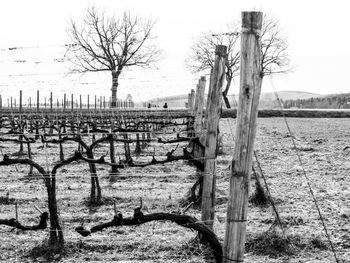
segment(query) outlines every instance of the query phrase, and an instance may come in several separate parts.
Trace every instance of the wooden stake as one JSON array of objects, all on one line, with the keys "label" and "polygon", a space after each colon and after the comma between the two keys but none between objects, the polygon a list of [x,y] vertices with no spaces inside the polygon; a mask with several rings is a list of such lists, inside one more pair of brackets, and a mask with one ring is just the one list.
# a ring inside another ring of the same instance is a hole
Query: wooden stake
[{"label": "wooden stake", "polygon": [[189,95],[189,110],[192,112],[194,110],[195,98],[195,93],[194,89],[191,89],[191,93]]},{"label": "wooden stake", "polygon": [[63,106],[63,111],[65,111],[66,107],[66,95],[64,92]]},{"label": "wooden stake", "polygon": [[21,115],[22,111],[22,90],[20,90],[20,95],[19,108],[19,112]]},{"label": "wooden stake", "polygon": [[236,135],[236,139],[232,164],[231,168],[229,196],[227,211],[226,227],[224,245],[224,263],[239,262],[243,262],[244,258],[244,250],[246,235],[246,230],[247,212],[249,192],[250,176],[252,164],[252,157],[256,132],[256,121],[258,113],[258,106],[262,83],[260,61],[260,35],[262,24],[262,12],[242,12],[242,19],[241,49],[240,80],[240,90],[237,114]]},{"label": "wooden stake", "polygon": [[40,107],[39,102],[39,90],[37,90],[37,112],[39,112],[39,105]]},{"label": "wooden stake", "polygon": [[215,193],[216,175],[215,177],[216,169],[216,155],[218,131],[221,109],[222,89],[225,78],[225,62],[227,54],[227,47],[222,45],[216,45],[215,60],[210,82],[211,92],[208,96],[209,103],[208,112],[208,117],[207,132],[205,146],[205,156],[203,182],[202,205],[202,219],[208,226],[212,228],[214,219]]},{"label": "wooden stake", "polygon": [[205,76],[202,76],[199,81],[198,85],[197,86],[196,98],[195,105],[195,122],[194,127],[195,125],[195,130],[196,134],[200,132],[202,129],[203,110],[204,104],[204,96],[206,80]]},{"label": "wooden stake", "polygon": [[73,113],[74,107],[74,101],[73,94],[71,94],[71,109]]},{"label": "wooden stake", "polygon": [[52,112],[53,106],[53,99],[52,92],[50,92],[50,112]]}]

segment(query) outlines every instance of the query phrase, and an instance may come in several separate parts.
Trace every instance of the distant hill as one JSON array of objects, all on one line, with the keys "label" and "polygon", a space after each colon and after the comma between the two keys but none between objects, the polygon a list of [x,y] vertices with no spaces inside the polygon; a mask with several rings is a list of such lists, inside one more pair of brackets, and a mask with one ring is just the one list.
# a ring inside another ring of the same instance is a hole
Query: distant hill
[{"label": "distant hill", "polygon": [[[162,107],[166,101],[170,109],[171,108],[183,108],[187,105],[188,97],[187,93],[182,95],[172,96],[156,98],[146,101],[146,103],[150,103],[153,105],[157,105]],[[284,101],[287,100],[295,100],[299,99],[299,100],[319,97],[323,97],[326,95],[321,95],[319,94],[300,91],[279,91],[278,94],[279,98]],[[260,99],[260,108],[277,108],[278,106],[276,102],[275,94],[272,92],[262,92]],[[238,101],[238,95],[228,95],[228,98],[233,108],[236,104],[236,101]],[[207,95],[206,93],[205,97],[206,99]]]}]

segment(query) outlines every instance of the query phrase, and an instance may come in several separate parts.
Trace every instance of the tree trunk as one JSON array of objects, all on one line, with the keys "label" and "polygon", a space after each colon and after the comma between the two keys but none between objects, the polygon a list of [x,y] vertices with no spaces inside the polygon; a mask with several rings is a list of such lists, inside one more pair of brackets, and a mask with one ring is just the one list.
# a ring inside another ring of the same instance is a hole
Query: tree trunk
[{"label": "tree trunk", "polygon": [[114,108],[115,108],[117,103],[117,89],[119,84],[118,81],[121,71],[112,70],[112,87],[111,106],[109,107]]},{"label": "tree trunk", "polygon": [[227,96],[231,83],[232,79],[232,76],[230,75],[226,75],[226,85],[225,89],[222,94],[223,96],[224,101],[226,108],[230,109],[231,107],[228,99]]},{"label": "tree trunk", "polygon": [[[102,199],[101,187],[100,186],[96,168],[96,165],[93,163],[89,163],[89,167],[91,176],[91,181],[90,200],[90,204],[100,204]],[[92,150],[87,150],[87,157],[91,159],[95,158],[94,157]]]},{"label": "tree trunk", "polygon": [[49,245],[54,248],[59,250],[63,248],[64,243],[64,239],[62,229],[59,222],[57,207],[56,191],[55,176],[51,174],[52,178],[48,178],[49,182],[46,185],[48,196],[48,205],[50,216],[50,226]]}]

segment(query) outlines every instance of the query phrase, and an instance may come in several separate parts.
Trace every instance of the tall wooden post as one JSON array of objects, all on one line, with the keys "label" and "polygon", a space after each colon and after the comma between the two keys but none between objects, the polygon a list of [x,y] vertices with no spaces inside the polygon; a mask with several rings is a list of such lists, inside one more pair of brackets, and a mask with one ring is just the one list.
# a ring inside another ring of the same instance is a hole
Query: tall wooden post
[{"label": "tall wooden post", "polygon": [[79,105],[81,105],[79,107],[81,112],[82,108],[82,96],[80,93],[79,97],[80,95],[79,99],[80,99]]},{"label": "tall wooden post", "polygon": [[262,24],[262,12],[242,12],[242,24],[240,66],[240,90],[238,107],[237,112],[236,139],[233,158],[231,166],[230,177],[229,200],[228,199],[226,226],[224,245],[224,257],[223,262],[243,262],[244,258],[244,250],[246,235],[247,212],[249,192],[250,176],[252,164],[252,157],[256,132],[256,121],[258,113],[258,107],[262,80],[260,63],[261,59],[260,54],[260,35]]},{"label": "tall wooden post", "polygon": [[97,96],[95,94],[95,112],[97,108]]},{"label": "tall wooden post", "polygon": [[53,99],[52,92],[50,92],[50,112],[52,112],[53,106]]},{"label": "tall wooden post", "polygon": [[74,98],[72,93],[71,96],[71,109],[73,113],[74,107]]},{"label": "tall wooden post", "polygon": [[64,92],[63,106],[63,111],[65,111],[66,107],[66,95]]},{"label": "tall wooden post", "polygon": [[195,103],[195,132],[197,133],[201,131],[202,129],[203,110],[204,104],[204,94],[205,90],[206,80],[205,76],[201,76],[201,77],[197,86],[196,98]]},{"label": "tall wooden post", "polygon": [[39,90],[37,90],[37,112],[39,112],[39,108],[40,104],[39,101],[40,99],[39,94]]},{"label": "tall wooden post", "polygon": [[88,111],[90,107],[89,96],[89,95],[87,95],[87,105]]},{"label": "tall wooden post", "polygon": [[21,115],[22,111],[22,90],[20,90],[20,95],[19,108],[19,112]]},{"label": "tall wooden post", "polygon": [[215,60],[210,82],[211,92],[208,96],[208,100],[210,101],[208,109],[208,115],[207,132],[205,144],[205,157],[203,181],[202,206],[202,219],[209,227],[213,227],[215,201],[216,169],[216,154],[218,130],[220,115],[221,111],[222,89],[225,78],[225,63],[227,51],[227,47],[222,45],[216,45]]},{"label": "tall wooden post", "polygon": [[194,110],[195,98],[195,93],[194,89],[191,89],[191,93],[189,95],[189,110],[192,111]]}]

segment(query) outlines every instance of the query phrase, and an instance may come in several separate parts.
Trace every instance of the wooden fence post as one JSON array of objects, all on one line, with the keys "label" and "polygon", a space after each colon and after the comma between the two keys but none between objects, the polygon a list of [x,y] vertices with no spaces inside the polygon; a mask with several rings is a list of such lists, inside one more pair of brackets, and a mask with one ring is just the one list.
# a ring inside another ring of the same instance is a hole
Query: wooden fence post
[{"label": "wooden fence post", "polygon": [[19,112],[21,115],[22,111],[22,90],[20,90],[20,95],[19,108]]},{"label": "wooden fence post", "polygon": [[53,99],[52,92],[50,92],[50,112],[52,112],[53,108]]},{"label": "wooden fence post", "polygon": [[195,93],[194,89],[191,89],[191,92],[189,94],[189,103],[188,101],[189,110],[192,111],[194,110],[195,98]]},{"label": "wooden fence post", "polygon": [[205,90],[206,80],[205,76],[201,76],[201,77],[197,86],[196,100],[195,103],[195,130],[196,134],[202,130],[203,111],[204,103],[204,94]]},{"label": "wooden fence post", "polygon": [[88,111],[90,108],[90,106],[89,95],[87,95],[87,105]]},{"label": "wooden fence post", "polygon": [[79,105],[80,111],[82,110],[82,96],[80,93],[79,97],[80,95],[79,99],[80,99]]},{"label": "wooden fence post", "polygon": [[74,107],[74,98],[72,93],[71,96],[71,109],[73,113]]},{"label": "wooden fence post", "polygon": [[208,109],[208,115],[207,132],[205,144],[205,156],[203,180],[202,207],[202,219],[208,227],[213,227],[215,201],[216,167],[216,155],[218,130],[221,108],[222,92],[222,88],[225,78],[225,64],[227,49],[227,47],[222,45],[217,45],[215,52],[215,60],[211,78],[210,80],[211,92],[208,96],[208,100],[210,101]]},{"label": "wooden fence post", "polygon": [[239,101],[237,111],[236,139],[233,158],[231,166],[230,177],[229,200],[228,199],[226,226],[224,245],[224,263],[233,262],[243,262],[244,258],[244,250],[246,235],[246,227],[249,192],[250,176],[252,164],[252,157],[256,132],[256,121],[258,113],[258,107],[262,80],[261,75],[260,58],[260,34],[262,23],[262,12],[242,12],[242,20],[240,76],[240,88]]},{"label": "wooden fence post", "polygon": [[65,111],[66,107],[66,95],[64,92],[63,106],[63,111]]},{"label": "wooden fence post", "polygon": [[40,107],[39,101],[40,99],[39,94],[39,90],[37,90],[37,112],[39,112],[39,105]]},{"label": "wooden fence post", "polygon": [[204,153],[205,153],[204,149],[205,141],[205,133],[203,133],[203,117],[204,97],[206,81],[206,80],[205,76],[202,76],[199,80],[197,87],[196,97],[195,104],[195,110],[194,108],[195,116],[194,126],[195,136],[200,138],[199,139],[199,143],[194,142],[193,147],[193,153],[194,157],[202,162],[203,161]]}]

